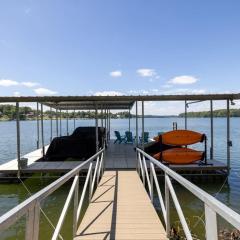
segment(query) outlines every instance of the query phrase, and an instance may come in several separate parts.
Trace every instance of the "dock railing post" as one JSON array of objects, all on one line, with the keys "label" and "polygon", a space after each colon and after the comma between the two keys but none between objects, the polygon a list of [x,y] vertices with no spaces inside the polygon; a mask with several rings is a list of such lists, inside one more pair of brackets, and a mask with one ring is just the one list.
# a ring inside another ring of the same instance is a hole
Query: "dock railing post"
[{"label": "dock railing post", "polygon": [[145,171],[144,164],[143,160],[144,162],[143,155],[144,154],[140,153],[140,160],[139,158],[140,162],[140,165],[142,169],[142,179],[144,187],[145,187],[146,178],[145,175]]},{"label": "dock railing post", "polygon": [[39,142],[40,137],[38,136],[40,136],[39,131],[39,104],[37,101],[37,108],[36,112],[37,116],[36,120],[37,122],[37,149],[39,149],[39,144],[40,140]]},{"label": "dock railing post", "polygon": [[205,202],[204,206],[205,210],[205,217],[206,235],[206,240],[218,239],[217,222],[217,216],[215,211],[213,211]]},{"label": "dock railing post", "polygon": [[20,141],[21,141],[20,138],[20,123],[19,108],[19,102],[16,102],[16,126],[17,142],[17,154],[18,168],[17,177],[20,178],[20,160],[21,156]]},{"label": "dock railing post", "polygon": [[74,196],[74,204],[73,219],[73,237],[75,237],[77,230],[77,211],[78,205],[79,185],[79,174],[77,175],[78,179],[75,187]]},{"label": "dock railing post", "polygon": [[[91,201],[92,195],[92,191],[93,193],[92,187],[93,175],[92,166],[91,169],[89,173],[90,174],[89,177],[89,203]],[[89,164],[92,165],[92,163]]]},{"label": "dock railing post", "polygon": [[170,229],[171,231],[170,226],[170,207],[169,188],[167,182],[167,175],[165,172],[165,200],[166,216],[166,231],[168,239],[170,236]]},{"label": "dock railing post", "polygon": [[153,198],[154,194],[153,196],[154,191],[154,187],[153,183],[154,185],[153,178],[153,172],[152,168],[154,168],[154,166],[152,162],[150,160],[150,177],[151,191],[150,189],[151,197],[151,201],[153,204]]},{"label": "dock railing post", "polygon": [[43,105],[41,102],[41,133],[42,147],[42,152],[43,158],[45,155],[45,151],[44,136],[44,130],[43,115]]},{"label": "dock railing post", "polygon": [[39,234],[39,229],[40,211],[40,203],[37,201],[33,207],[28,210],[28,213],[26,217],[26,227],[25,236],[25,240],[38,240]]},{"label": "dock railing post", "polygon": [[214,135],[213,130],[213,100],[210,100],[210,115],[211,131],[211,141],[210,154],[210,158],[212,161],[213,157],[213,148],[214,140],[213,133]]}]

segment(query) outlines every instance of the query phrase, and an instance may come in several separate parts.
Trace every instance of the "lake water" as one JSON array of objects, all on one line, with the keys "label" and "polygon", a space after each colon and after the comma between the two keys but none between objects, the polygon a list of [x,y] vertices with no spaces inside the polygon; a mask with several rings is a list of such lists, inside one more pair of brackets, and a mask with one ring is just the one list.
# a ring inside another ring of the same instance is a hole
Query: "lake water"
[{"label": "lake water", "polygon": [[[240,118],[231,118],[231,139],[233,143],[231,150],[231,172],[228,181],[223,180],[211,181],[200,181],[196,184],[234,210],[240,213],[240,122]],[[204,239],[203,232],[204,225],[200,217],[204,219],[203,210],[204,212],[203,204],[186,190],[177,185],[176,188],[177,194],[183,207],[184,213],[189,222],[192,230],[200,239]],[[23,184],[10,183],[0,183],[0,216],[21,202],[29,196]],[[0,164],[10,160],[16,158],[16,124],[13,120],[8,122],[0,122],[0,131],[1,135],[0,142]],[[54,225],[56,225],[58,218],[69,189],[70,184],[66,184],[48,197],[41,206]],[[226,118],[214,118],[214,158],[219,161],[226,163],[226,134]],[[36,127],[36,121],[21,121],[21,153],[24,154],[33,151],[36,147],[37,134]],[[151,137],[162,131],[168,131],[172,129],[172,122],[178,122],[178,129],[184,128],[184,119],[178,118],[149,118],[145,120],[145,131],[149,132]],[[32,194],[36,192],[57,178],[53,175],[47,175],[42,178],[38,175],[34,175],[33,177],[24,181],[25,184]],[[210,140],[210,119],[206,118],[188,118],[188,129],[206,133]],[[25,221],[22,219],[10,229],[4,232],[0,235],[0,239],[24,239],[24,227]],[[111,119],[111,138],[114,138],[113,131],[118,130],[123,134],[128,128],[128,119]],[[50,239],[53,229],[41,214],[40,235],[40,239]],[[72,208],[68,214],[63,227],[62,235],[64,239],[71,239],[72,223]],[[45,144],[49,143],[50,139],[50,121],[44,120]],[[94,126],[95,120],[76,120],[76,127],[81,126]],[[172,208],[172,222],[176,226],[178,220],[175,209]],[[62,135],[66,135],[66,121],[62,119]],[[220,228],[231,228],[224,221],[220,221]],[[135,119],[131,119],[131,130],[135,133]],[[73,120],[69,120],[69,132],[73,132]],[[53,136],[57,135],[55,121],[53,121]],[[139,132],[141,132],[141,121],[139,118]],[[160,205],[155,197],[155,206]],[[210,145],[210,141],[208,142],[208,150]]]}]

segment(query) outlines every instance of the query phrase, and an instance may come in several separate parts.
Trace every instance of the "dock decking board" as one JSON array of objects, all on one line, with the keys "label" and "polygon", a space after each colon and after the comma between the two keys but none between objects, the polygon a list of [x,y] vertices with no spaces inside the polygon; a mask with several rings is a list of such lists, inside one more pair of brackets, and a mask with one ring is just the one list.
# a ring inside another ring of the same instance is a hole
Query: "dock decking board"
[{"label": "dock decking board", "polygon": [[165,230],[146,192],[136,171],[132,170],[133,171],[115,170],[117,171],[105,171],[103,176],[89,205],[82,221],[78,229],[77,234],[74,240],[90,239],[103,240],[112,240],[137,239],[141,240],[156,239],[167,239]]}]

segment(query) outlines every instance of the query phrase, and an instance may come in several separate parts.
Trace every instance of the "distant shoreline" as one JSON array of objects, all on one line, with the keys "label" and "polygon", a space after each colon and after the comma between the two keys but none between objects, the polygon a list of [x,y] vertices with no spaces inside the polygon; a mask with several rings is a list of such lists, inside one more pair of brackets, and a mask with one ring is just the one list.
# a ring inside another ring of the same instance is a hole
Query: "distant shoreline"
[{"label": "distant shoreline", "polygon": [[[143,117],[147,119],[153,118],[155,119],[160,118],[158,119],[167,118],[177,118],[182,119],[185,117],[177,116],[152,116],[150,117],[148,116]],[[202,117],[194,116],[196,117],[190,116],[188,116],[188,119],[207,119],[211,117]],[[12,121],[15,122],[16,120],[17,119],[12,119],[0,118],[0,122],[8,122]],[[95,120],[95,118],[75,118],[75,121],[76,120]],[[36,118],[33,118],[29,119],[22,119],[19,121],[37,121],[37,119]],[[222,118],[226,118],[226,116],[215,116],[212,118],[218,118],[218,119]],[[128,118],[111,118],[111,120],[121,119],[125,119],[128,120]],[[232,116],[229,118],[240,118],[239,116]],[[43,118],[43,120],[51,120],[51,118]],[[74,120],[74,118],[68,118],[69,121],[73,121]],[[56,118],[52,118],[52,121],[56,121]],[[61,118],[61,120],[67,120],[67,118]],[[134,117],[131,117],[131,119],[135,119],[135,115]],[[141,119],[141,116],[137,117],[140,119]],[[40,117],[39,120],[40,121],[41,121]],[[99,120],[102,118],[98,118]],[[57,119],[60,120],[60,118]]]}]

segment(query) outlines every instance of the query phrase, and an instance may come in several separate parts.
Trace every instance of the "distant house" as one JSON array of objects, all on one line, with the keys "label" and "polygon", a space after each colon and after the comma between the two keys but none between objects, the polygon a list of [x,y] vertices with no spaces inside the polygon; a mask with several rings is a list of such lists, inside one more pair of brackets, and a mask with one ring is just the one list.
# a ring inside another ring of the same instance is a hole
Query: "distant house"
[{"label": "distant house", "polygon": [[27,115],[25,116],[30,118],[35,116],[34,112],[30,112],[26,114]]}]

